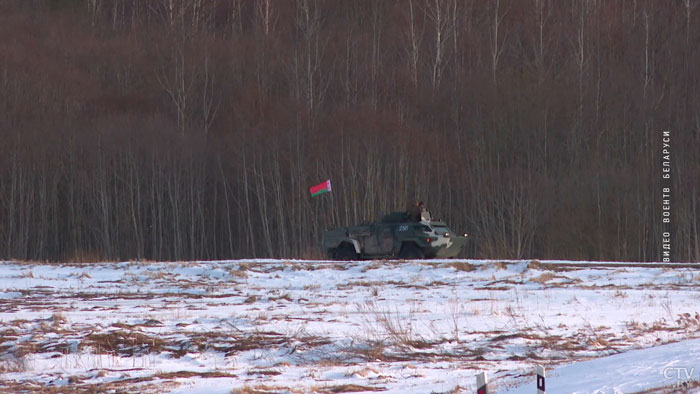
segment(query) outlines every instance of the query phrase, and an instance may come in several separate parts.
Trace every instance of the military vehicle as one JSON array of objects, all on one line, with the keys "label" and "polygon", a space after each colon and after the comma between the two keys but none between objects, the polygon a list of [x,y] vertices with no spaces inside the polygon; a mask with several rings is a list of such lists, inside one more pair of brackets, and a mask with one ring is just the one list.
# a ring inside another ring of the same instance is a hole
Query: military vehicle
[{"label": "military vehicle", "polygon": [[326,231],[323,236],[323,246],[329,259],[346,260],[378,258],[419,259],[428,258],[454,258],[464,249],[467,239],[466,234],[458,235],[448,228],[444,222],[431,220],[411,221],[405,212],[394,212],[384,216],[380,222],[367,223],[358,225],[333,229]]}]

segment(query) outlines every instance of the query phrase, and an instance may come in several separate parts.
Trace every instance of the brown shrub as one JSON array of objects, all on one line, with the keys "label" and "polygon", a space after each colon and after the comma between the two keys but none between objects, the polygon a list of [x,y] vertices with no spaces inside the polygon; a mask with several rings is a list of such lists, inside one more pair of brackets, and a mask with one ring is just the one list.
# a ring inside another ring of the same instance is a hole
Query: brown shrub
[{"label": "brown shrub", "polygon": [[447,266],[454,268],[458,271],[471,272],[476,270],[476,266],[470,263],[464,262],[452,262],[447,264]]}]

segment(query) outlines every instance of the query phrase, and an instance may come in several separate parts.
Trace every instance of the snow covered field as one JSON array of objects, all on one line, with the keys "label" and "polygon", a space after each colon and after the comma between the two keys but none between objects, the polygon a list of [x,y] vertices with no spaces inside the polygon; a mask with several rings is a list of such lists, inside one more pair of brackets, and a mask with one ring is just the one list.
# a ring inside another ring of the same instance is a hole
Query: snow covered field
[{"label": "snow covered field", "polygon": [[[134,262],[87,264],[0,263],[0,392],[228,393],[330,393],[353,392],[429,393],[475,393],[475,374],[487,370],[493,393],[535,393],[534,364],[546,365],[548,372],[548,393],[700,392],[700,322],[700,266],[686,265],[516,261],[370,261],[358,262],[253,260],[202,262]],[[682,382],[686,389],[672,387]]]}]

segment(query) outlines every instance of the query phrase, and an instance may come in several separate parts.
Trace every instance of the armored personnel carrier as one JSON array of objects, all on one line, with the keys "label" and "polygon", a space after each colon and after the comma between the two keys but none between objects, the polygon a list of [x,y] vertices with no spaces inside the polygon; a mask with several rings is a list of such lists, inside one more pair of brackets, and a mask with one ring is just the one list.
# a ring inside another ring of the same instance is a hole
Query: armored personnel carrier
[{"label": "armored personnel carrier", "polygon": [[464,249],[466,242],[466,235],[457,235],[442,221],[425,220],[419,221],[410,221],[408,215],[404,212],[394,212],[384,216],[380,222],[376,222],[327,230],[323,236],[323,246],[329,259],[346,260],[384,258],[412,259],[435,258],[454,258]]}]

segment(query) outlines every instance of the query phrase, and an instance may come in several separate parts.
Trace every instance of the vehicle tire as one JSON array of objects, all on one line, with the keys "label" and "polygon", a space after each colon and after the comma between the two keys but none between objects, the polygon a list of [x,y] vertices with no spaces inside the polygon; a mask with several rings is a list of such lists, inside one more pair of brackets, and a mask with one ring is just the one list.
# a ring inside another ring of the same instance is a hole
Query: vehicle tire
[{"label": "vehicle tire", "polygon": [[351,244],[345,243],[337,248],[335,252],[335,258],[339,260],[357,260],[358,256],[354,248]]},{"label": "vehicle tire", "polygon": [[422,259],[425,257],[421,249],[414,244],[410,243],[411,244],[404,244],[401,249],[399,253],[399,258],[404,259]]}]

